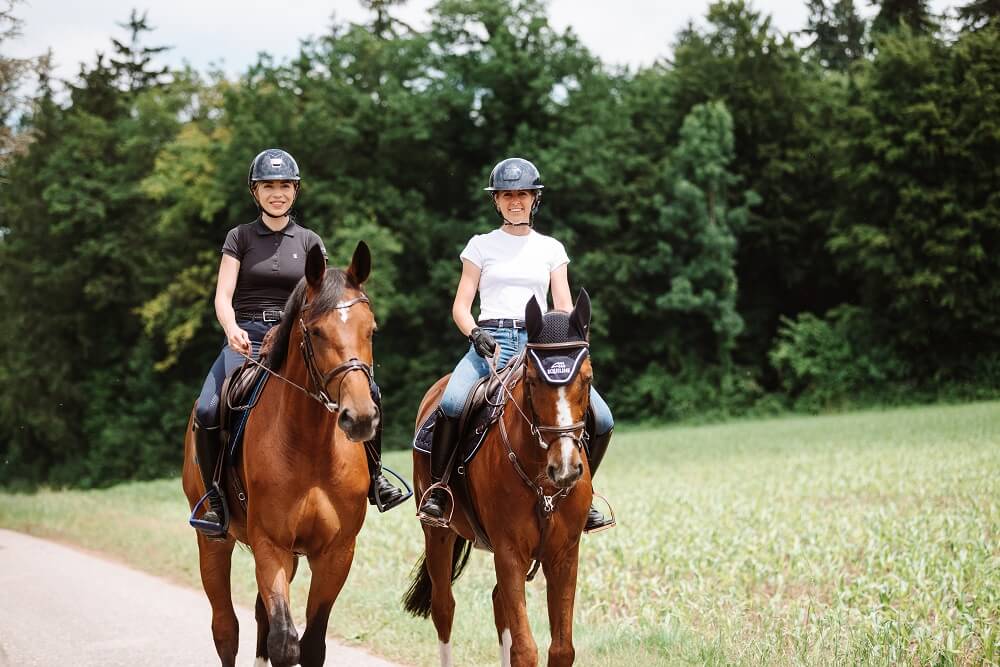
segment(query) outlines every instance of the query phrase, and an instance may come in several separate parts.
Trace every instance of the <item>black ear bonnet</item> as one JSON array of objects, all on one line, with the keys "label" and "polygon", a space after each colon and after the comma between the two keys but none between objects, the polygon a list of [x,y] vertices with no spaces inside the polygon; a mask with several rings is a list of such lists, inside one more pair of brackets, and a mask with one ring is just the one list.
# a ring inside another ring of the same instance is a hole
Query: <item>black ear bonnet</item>
[{"label": "black ear bonnet", "polygon": [[528,355],[542,375],[547,384],[559,386],[569,384],[575,377],[589,353],[589,346],[585,332],[578,331],[576,325],[572,323],[569,314],[558,311],[550,311],[543,316],[542,328],[529,337],[527,347]]}]

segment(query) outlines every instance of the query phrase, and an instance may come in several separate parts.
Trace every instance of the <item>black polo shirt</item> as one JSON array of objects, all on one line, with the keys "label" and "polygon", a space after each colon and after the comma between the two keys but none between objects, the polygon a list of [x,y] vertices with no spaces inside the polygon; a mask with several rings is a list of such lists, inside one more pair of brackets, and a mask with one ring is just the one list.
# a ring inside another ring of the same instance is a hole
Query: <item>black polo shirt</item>
[{"label": "black polo shirt", "polygon": [[306,257],[309,249],[318,244],[326,259],[327,253],[322,241],[317,234],[297,224],[290,218],[288,224],[280,231],[271,231],[258,216],[255,221],[237,226],[229,231],[221,252],[239,260],[240,267],[233,299],[234,310],[238,313],[260,312],[264,310],[281,310],[299,280],[304,276]]}]

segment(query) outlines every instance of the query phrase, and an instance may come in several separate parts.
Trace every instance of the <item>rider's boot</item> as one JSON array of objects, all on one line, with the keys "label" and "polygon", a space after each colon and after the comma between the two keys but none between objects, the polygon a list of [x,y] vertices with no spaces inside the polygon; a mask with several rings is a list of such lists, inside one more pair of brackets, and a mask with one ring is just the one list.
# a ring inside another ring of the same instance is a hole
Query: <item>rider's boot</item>
[{"label": "rider's boot", "polygon": [[223,493],[215,477],[215,472],[218,465],[222,447],[220,426],[203,427],[195,420],[194,429],[195,450],[203,482],[208,493],[208,509],[200,518],[199,524],[195,524],[196,528],[211,538],[223,539],[227,536],[229,518]]},{"label": "rider's boot", "polygon": [[[439,411],[434,427],[431,451],[431,480],[433,484],[440,484],[453,458],[453,452],[456,445],[458,433],[458,418],[447,417],[443,412]],[[449,501],[450,494],[445,486],[435,486],[426,496],[418,511],[418,517],[426,524],[433,526],[446,527],[448,523],[446,512]]]},{"label": "rider's boot", "polygon": [[[590,468],[591,479],[593,479],[604,456],[613,433],[613,429],[606,433],[590,438],[588,449],[588,460]],[[616,522],[613,518],[608,518],[591,504],[584,529],[587,533],[603,530],[614,526]]]},{"label": "rider's boot", "polygon": [[373,439],[364,443],[369,472],[371,480],[368,495],[369,502],[381,512],[387,511],[397,506],[409,498],[407,494],[389,482],[383,474],[381,463],[382,437],[382,428],[380,423]]}]

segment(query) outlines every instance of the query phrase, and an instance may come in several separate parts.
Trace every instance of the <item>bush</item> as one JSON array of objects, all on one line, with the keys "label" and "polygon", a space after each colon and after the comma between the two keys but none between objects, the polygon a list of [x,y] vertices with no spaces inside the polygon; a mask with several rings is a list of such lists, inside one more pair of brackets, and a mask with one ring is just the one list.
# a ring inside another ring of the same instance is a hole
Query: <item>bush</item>
[{"label": "bush", "polygon": [[811,313],[802,313],[796,319],[782,318],[775,345],[769,354],[770,361],[778,373],[783,389],[797,408],[811,410],[844,407],[866,397],[873,397],[888,386],[907,382],[912,376],[910,365],[877,333],[872,316],[861,308],[845,304],[828,311],[822,319]]}]

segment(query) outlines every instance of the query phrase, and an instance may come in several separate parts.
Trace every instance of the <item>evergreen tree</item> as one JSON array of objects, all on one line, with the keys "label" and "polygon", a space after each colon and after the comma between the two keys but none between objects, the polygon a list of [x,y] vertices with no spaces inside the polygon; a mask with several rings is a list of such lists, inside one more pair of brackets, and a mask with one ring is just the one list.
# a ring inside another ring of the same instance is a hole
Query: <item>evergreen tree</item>
[{"label": "evergreen tree", "polygon": [[928,0],[871,0],[871,4],[879,7],[879,11],[872,23],[872,33],[884,33],[893,31],[904,25],[916,34],[925,35],[933,34],[937,27],[935,19],[931,16],[928,6]]},{"label": "evergreen tree", "polygon": [[915,36],[904,30],[884,39],[869,76],[865,77],[849,131],[849,159],[838,176],[846,185],[846,206],[838,210],[830,243],[843,268],[863,280],[863,304],[886,318],[887,328],[926,371],[939,372],[953,364],[963,349],[996,350],[1000,321],[995,304],[1000,295],[1000,256],[992,249],[1000,247],[1000,204],[996,185],[1000,178],[995,156],[1000,148],[995,120],[1000,109],[1000,42],[990,30],[965,34],[953,48],[931,37]]},{"label": "evergreen tree", "polygon": [[852,63],[864,56],[866,24],[857,12],[853,0],[834,0],[829,3],[825,0],[808,0],[807,4],[809,15],[804,33],[813,36],[813,41],[805,48],[825,68],[837,71],[847,71]]}]

